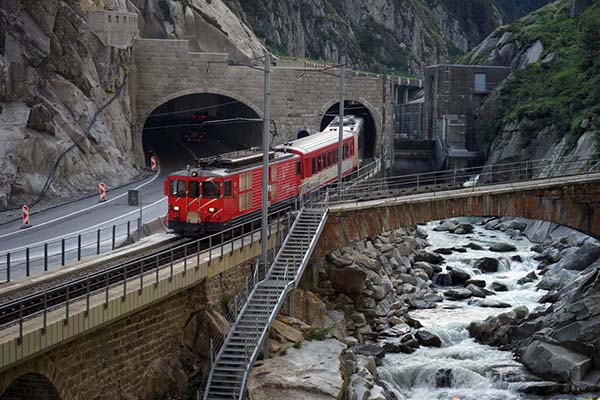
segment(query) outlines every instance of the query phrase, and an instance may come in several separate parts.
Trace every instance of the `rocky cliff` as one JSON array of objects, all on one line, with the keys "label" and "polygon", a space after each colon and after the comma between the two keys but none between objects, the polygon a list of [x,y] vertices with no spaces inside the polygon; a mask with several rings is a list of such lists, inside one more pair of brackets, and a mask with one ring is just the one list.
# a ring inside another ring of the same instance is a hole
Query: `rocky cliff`
[{"label": "rocky cliff", "polygon": [[467,56],[468,62],[510,66],[513,72],[505,82],[487,100],[479,112],[479,127],[489,154],[489,162],[494,163],[566,156],[584,156],[597,150],[600,137],[600,60],[598,56],[600,39],[600,4],[596,3],[575,17],[571,17],[572,0],[563,0],[551,4],[512,24],[498,28]]},{"label": "rocky cliff", "polygon": [[53,166],[60,155],[75,142],[79,142],[79,148],[67,155],[59,165],[54,183],[50,187],[49,195],[71,195],[95,189],[101,179],[110,187],[133,178],[141,170],[130,157],[132,147],[131,130],[131,102],[129,88],[125,84],[116,100],[100,115],[84,140],[84,131],[99,108],[115,95],[128,75],[131,65],[131,52],[107,47],[89,30],[85,13],[78,0],[20,0],[0,2],[0,119],[0,208],[5,208],[10,197],[12,205],[40,193]]},{"label": "rocky cliff", "polygon": [[548,2],[549,0],[530,1],[515,10],[516,1],[498,1],[384,0],[368,0],[364,1],[350,0],[313,0],[300,2],[289,0],[227,0],[228,6],[251,26],[259,37],[264,37],[271,48],[285,55],[337,61],[339,49],[345,47],[351,62],[357,68],[376,70],[392,66],[399,70],[420,74],[424,66],[446,60],[451,55],[464,53],[477,44],[495,28],[503,23],[503,18],[511,18]]}]

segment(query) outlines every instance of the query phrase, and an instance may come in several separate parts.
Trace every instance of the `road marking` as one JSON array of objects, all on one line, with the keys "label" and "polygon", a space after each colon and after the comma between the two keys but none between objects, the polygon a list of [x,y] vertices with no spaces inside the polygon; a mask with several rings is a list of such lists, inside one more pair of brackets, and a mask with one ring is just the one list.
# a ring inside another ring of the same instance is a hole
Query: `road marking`
[{"label": "road marking", "polygon": [[[65,237],[82,233],[89,231],[104,225],[109,224],[124,217],[134,214],[139,214],[139,208],[136,208],[136,210],[123,214],[112,219],[77,231],[68,233],[60,236],[55,237],[52,241],[64,238]],[[42,241],[6,250],[2,250],[2,254],[13,252],[36,246],[49,242],[51,242],[47,240]],[[143,207],[142,209],[150,208],[168,199],[167,197],[164,197],[148,205]]]},{"label": "road marking", "polygon": [[[0,235],[0,239],[24,232],[29,232],[34,229],[40,227],[51,224],[56,222],[90,210],[110,203],[127,195],[127,192],[126,192],[111,199],[101,203],[99,203],[63,216],[58,217],[52,220],[41,223],[35,225],[31,225],[27,231],[19,230]],[[157,179],[160,173],[159,171],[156,175],[146,182],[134,188],[135,191],[150,183]]]}]

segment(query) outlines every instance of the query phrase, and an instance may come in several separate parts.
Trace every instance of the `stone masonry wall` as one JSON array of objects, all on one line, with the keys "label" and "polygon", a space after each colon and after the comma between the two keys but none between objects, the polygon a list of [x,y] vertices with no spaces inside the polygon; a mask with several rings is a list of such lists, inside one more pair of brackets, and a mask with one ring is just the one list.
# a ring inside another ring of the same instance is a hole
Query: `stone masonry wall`
[{"label": "stone masonry wall", "polygon": [[173,374],[167,380],[173,380],[184,386],[187,382],[187,376],[167,366],[177,365],[186,354],[183,342],[184,328],[194,313],[208,306],[220,306],[220,300],[224,293],[236,294],[249,275],[251,263],[232,269],[141,311],[83,336],[10,369],[0,373],[0,395],[15,379],[29,372],[37,372],[47,377],[56,388],[62,400],[95,400],[151,398],[150,391],[166,379],[162,374]]},{"label": "stone masonry wall", "polygon": [[462,216],[477,216],[481,217],[500,216],[522,217],[534,220],[547,221],[564,225],[600,239],[600,180],[589,182],[568,183],[541,188],[509,189],[499,193],[466,193],[461,195],[447,196],[439,195],[435,197],[423,200],[388,202],[383,205],[341,210],[331,210],[324,230],[312,258],[314,260],[324,257],[328,252],[348,245],[360,239],[373,237],[382,232],[426,222]]},{"label": "stone masonry wall", "polygon": [[[134,49],[137,88],[136,107],[136,121],[134,142],[138,144],[137,157],[143,157],[141,147],[141,136],[146,117],[158,106],[174,98],[193,93],[212,93],[227,96],[243,102],[262,117],[263,103],[263,72],[249,68],[227,65],[230,60],[229,55],[217,53],[189,53],[187,41],[142,39],[135,42]],[[279,135],[275,139],[275,144],[294,139],[299,131],[307,128],[318,131],[323,114],[339,100],[339,79],[335,75],[335,70],[325,73],[303,68],[278,68],[274,67],[271,76],[271,118],[276,121]],[[375,121],[377,131],[375,154],[382,154],[385,134],[390,132],[391,123],[390,113],[383,110],[389,106],[384,99],[384,93],[389,83],[380,78],[353,75],[349,73],[346,80],[346,99],[357,101],[368,108]]]}]

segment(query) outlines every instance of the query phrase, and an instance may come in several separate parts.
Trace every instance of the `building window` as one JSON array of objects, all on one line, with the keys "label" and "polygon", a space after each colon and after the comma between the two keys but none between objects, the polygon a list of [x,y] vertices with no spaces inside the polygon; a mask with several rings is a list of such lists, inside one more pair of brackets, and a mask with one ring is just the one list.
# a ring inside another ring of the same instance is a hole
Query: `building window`
[{"label": "building window", "polygon": [[117,16],[119,15],[115,16],[115,21],[118,25],[119,21],[119,16]]},{"label": "building window", "polygon": [[474,92],[477,93],[486,93],[487,91],[486,87],[487,85],[487,81],[486,83],[487,78],[486,74],[481,73],[477,73],[475,74],[474,85]]},{"label": "building window", "polygon": [[111,23],[112,21],[112,16],[110,15],[108,15],[108,22]]}]

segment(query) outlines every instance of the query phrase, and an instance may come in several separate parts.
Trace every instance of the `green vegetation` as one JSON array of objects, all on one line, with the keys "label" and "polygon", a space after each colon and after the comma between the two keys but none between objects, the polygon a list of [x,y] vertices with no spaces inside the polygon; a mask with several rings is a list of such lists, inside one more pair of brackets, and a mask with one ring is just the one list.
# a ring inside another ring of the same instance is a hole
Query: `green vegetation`
[{"label": "green vegetation", "polygon": [[223,293],[220,299],[221,305],[223,308],[223,309],[227,311],[230,305],[233,301],[234,297],[229,293]]},{"label": "green vegetation", "polygon": [[331,327],[327,328],[312,328],[307,332],[305,336],[307,340],[312,341],[316,340],[319,341],[323,340],[328,336],[331,331]]},{"label": "green vegetation", "polygon": [[295,342],[293,345],[294,348],[298,349],[302,348],[303,344],[302,340],[298,340],[300,341]]},{"label": "green vegetation", "polygon": [[570,1],[564,1],[551,4],[539,11],[509,26],[508,30],[513,33],[513,40],[523,43],[531,44],[538,40],[542,42],[545,49],[542,59],[553,52],[554,60],[545,63],[537,62],[515,73],[515,79],[507,84],[500,93],[502,114],[497,121],[489,121],[484,130],[488,141],[494,138],[489,133],[498,130],[500,123],[508,123],[512,121],[526,121],[525,125],[526,133],[532,136],[545,127],[554,126],[574,145],[584,130],[580,126],[582,121],[589,118],[591,120],[600,116],[600,43],[600,5],[594,5],[587,10],[577,19],[571,19],[569,13]]}]

